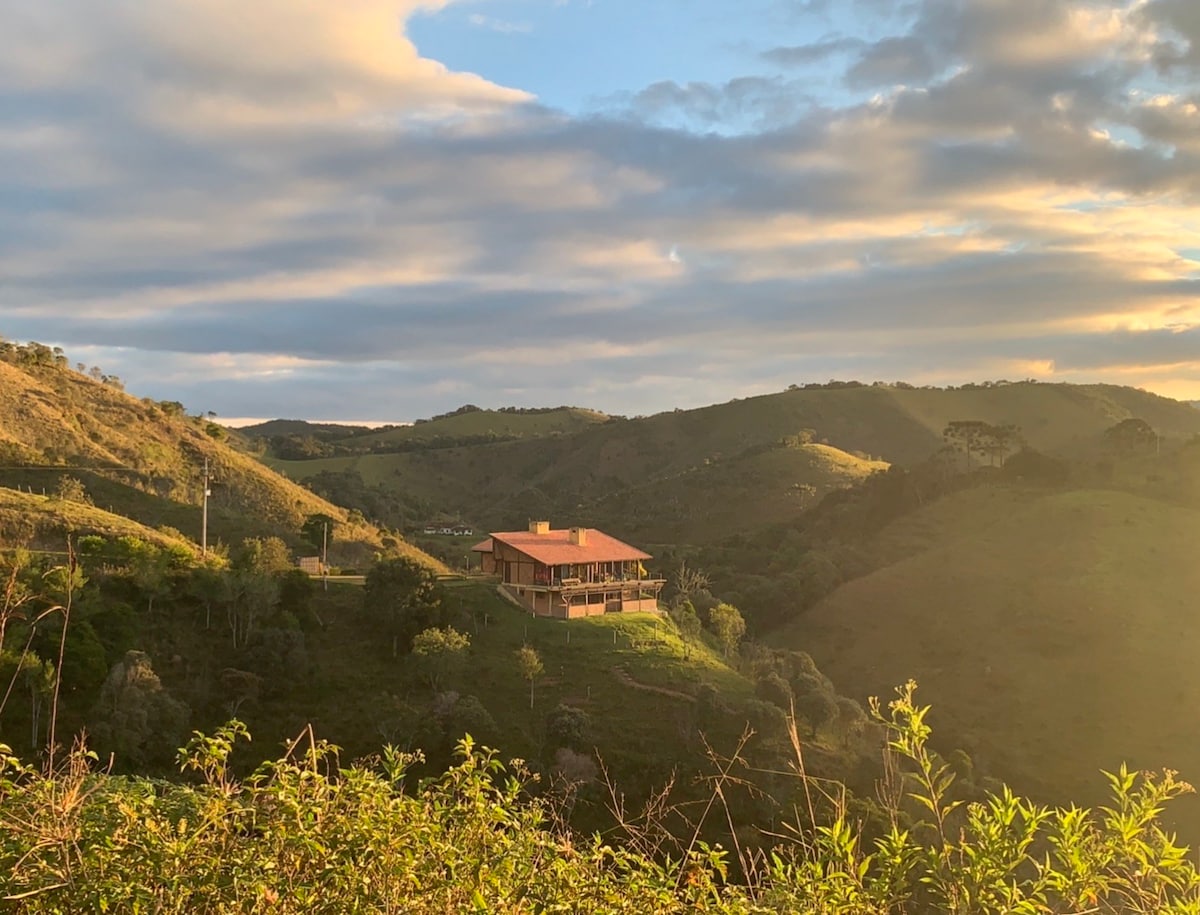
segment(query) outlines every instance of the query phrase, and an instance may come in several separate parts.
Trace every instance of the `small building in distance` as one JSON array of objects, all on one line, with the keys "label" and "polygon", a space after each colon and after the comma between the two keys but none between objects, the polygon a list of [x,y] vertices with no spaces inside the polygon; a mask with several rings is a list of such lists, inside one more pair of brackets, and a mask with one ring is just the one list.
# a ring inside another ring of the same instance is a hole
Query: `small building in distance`
[{"label": "small building in distance", "polygon": [[658,596],[666,580],[647,577],[643,561],[652,558],[649,554],[595,529],[584,528],[552,529],[548,521],[532,521],[526,531],[497,532],[471,549],[479,555],[483,573],[500,575],[503,589],[536,615],[563,618],[575,618],[611,612],[654,611],[658,609]]},{"label": "small building in distance", "polygon": [[426,535],[465,536],[473,535],[474,531],[472,527],[460,522],[454,523],[436,522],[427,524],[423,527],[421,532]]},{"label": "small building in distance", "polygon": [[298,558],[297,563],[300,570],[310,575],[322,575],[322,569],[321,561],[319,556],[306,556]]}]

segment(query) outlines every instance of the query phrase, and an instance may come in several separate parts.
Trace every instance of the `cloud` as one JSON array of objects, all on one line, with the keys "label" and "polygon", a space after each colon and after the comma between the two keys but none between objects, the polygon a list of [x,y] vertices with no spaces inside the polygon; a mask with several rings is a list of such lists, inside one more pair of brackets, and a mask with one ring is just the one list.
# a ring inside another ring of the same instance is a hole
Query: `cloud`
[{"label": "cloud", "polygon": [[817,41],[794,46],[776,47],[762,53],[762,57],[769,62],[785,66],[803,66],[822,63],[835,56],[862,49],[867,43],[861,38],[842,36],[825,37]]},{"label": "cloud", "polygon": [[923,83],[937,72],[938,68],[924,42],[913,36],[902,36],[883,39],[866,48],[856,62],[848,70],[845,77],[848,84],[855,88],[861,88],[902,83]]},{"label": "cloud", "polygon": [[[1200,372],[1186,356],[1200,322],[1200,144],[1197,85],[1184,77],[1195,34],[1190,5],[988,0],[924,0],[861,31],[763,52],[771,65],[835,67],[842,88],[831,95],[798,73],[711,81],[663,79],[590,116],[545,109],[528,93],[424,59],[404,31],[408,16],[439,4],[406,2],[115,2],[18,5],[0,41],[0,333],[64,344],[70,354],[124,376],[131,389],[231,415],[364,415],[401,420],[465,403],[578,402],[630,414],[718,400],[818,377],[960,381],[1037,364],[1053,377],[1096,377],[1200,387]],[[362,409],[364,390],[389,409]]]}]

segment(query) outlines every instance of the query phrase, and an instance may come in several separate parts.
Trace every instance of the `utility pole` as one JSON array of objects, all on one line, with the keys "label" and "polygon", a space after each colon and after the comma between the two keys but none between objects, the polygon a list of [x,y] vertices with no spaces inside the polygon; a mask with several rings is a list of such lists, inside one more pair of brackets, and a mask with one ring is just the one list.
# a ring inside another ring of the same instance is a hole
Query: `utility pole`
[{"label": "utility pole", "polygon": [[208,512],[208,500],[210,495],[209,478],[209,465],[207,455],[204,460],[203,483],[202,516],[202,531],[201,538],[202,556],[207,557],[207,534]]},{"label": "utility pole", "polygon": [[321,566],[322,570],[323,590],[328,591],[327,543],[328,541],[328,521],[323,521],[323,537]]}]

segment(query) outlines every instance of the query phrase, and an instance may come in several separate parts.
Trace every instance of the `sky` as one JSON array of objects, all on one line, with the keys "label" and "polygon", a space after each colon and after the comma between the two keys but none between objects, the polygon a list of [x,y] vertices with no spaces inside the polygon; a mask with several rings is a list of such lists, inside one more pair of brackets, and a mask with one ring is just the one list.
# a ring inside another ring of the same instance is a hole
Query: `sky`
[{"label": "sky", "polygon": [[832,378],[942,385],[999,378],[1127,383],[1178,398],[1200,399],[1200,3],[1184,0],[259,0],[0,0],[0,336],[63,346],[71,359],[122,377],[129,391],[224,416],[405,421],[461,406],[574,404],[630,415],[714,403]]}]

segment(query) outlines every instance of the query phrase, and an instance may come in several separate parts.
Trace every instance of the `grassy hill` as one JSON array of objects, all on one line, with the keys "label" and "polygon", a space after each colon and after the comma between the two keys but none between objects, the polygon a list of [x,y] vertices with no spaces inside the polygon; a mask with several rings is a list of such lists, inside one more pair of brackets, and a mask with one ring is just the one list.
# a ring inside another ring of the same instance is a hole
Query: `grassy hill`
[{"label": "grassy hill", "polygon": [[410,443],[477,438],[534,438],[578,432],[610,419],[605,413],[581,408],[564,407],[534,412],[512,412],[500,410],[478,410],[448,414],[431,420],[392,428],[355,438],[355,445],[371,447],[399,446]]},{"label": "grassy hill", "polygon": [[236,430],[240,435],[251,438],[269,438],[282,435],[312,435],[332,440],[347,438],[362,434],[368,434],[373,431],[371,427],[336,423],[325,423],[294,419],[276,419],[241,427]]},{"label": "grassy hill", "polygon": [[601,527],[617,535],[651,543],[700,542],[792,517],[831,489],[849,485],[888,464],[851,455],[830,446],[820,444],[759,446],[728,457],[717,456],[669,473],[654,473],[649,467],[641,480],[625,469],[639,460],[633,448],[616,446],[598,451],[594,462],[580,461],[569,443],[543,442],[540,449],[522,441],[485,448],[470,447],[306,461],[267,461],[287,476],[303,480],[323,472],[356,472],[366,484],[417,496],[429,506],[425,514],[446,513],[492,529],[523,525],[533,515]]},{"label": "grassy hill", "polygon": [[[885,566],[849,583],[777,635],[780,643],[807,650],[842,690],[860,698],[913,676],[936,711],[934,725],[948,741],[964,746],[987,771],[1046,798],[1070,794],[1083,802],[1097,799],[1094,771],[1127,762],[1134,767],[1173,767],[1190,780],[1200,779],[1200,754],[1185,711],[1200,701],[1200,679],[1194,659],[1200,650],[1200,619],[1194,611],[1200,580],[1194,549],[1200,530],[1200,510],[1140,494],[1109,490],[1044,491],[996,486],[959,492],[896,522],[881,532],[874,546]],[[1193,836],[1200,834],[1200,804],[1192,799],[1178,809]]]},{"label": "grassy hill", "polygon": [[[544,748],[546,715],[562,702],[584,710],[592,720],[588,740],[617,771],[642,785],[669,777],[671,768],[688,760],[695,766],[693,736],[686,736],[694,711],[694,699],[706,684],[716,690],[725,702],[735,705],[753,696],[753,685],[704,644],[687,649],[669,618],[648,614],[615,614],[568,622],[535,618],[500,597],[492,585],[467,581],[449,584],[447,601],[472,641],[469,662],[443,688],[478,697],[496,724],[494,729],[476,727],[473,736],[526,758],[537,758]],[[309,637],[309,656],[316,674],[297,683],[277,701],[246,710],[246,721],[272,745],[308,721],[354,756],[374,752],[385,739],[405,743],[412,738],[403,714],[404,707],[420,709],[430,699],[429,689],[410,673],[411,658],[394,659],[358,607],[358,589],[344,588],[319,609],[326,628]],[[513,653],[525,643],[536,648],[546,669],[535,683],[532,710],[529,686],[517,670]],[[712,735],[723,743],[734,741],[744,719]]]},{"label": "grassy hill", "polygon": [[179,547],[195,552],[195,544],[168,530],[155,530],[123,516],[108,512],[91,505],[0,487],[0,545],[21,544],[50,551],[65,550],[65,538],[68,532],[76,534],[96,534],[108,537],[132,536],[163,548]]},{"label": "grassy hill", "polygon": [[[534,515],[605,527],[617,535],[648,542],[702,542],[725,533],[751,530],[795,515],[812,494],[849,484],[877,461],[902,464],[923,460],[942,445],[942,431],[951,420],[973,419],[1020,426],[1029,444],[1040,450],[1071,455],[1095,455],[1103,431],[1132,415],[1148,420],[1169,442],[1200,434],[1200,412],[1187,405],[1131,388],[1024,383],[948,390],[882,386],[804,388],[687,411],[675,411],[639,419],[594,423],[579,431],[525,440],[447,446],[399,453],[267,462],[296,480],[320,474],[357,474],[364,484],[421,501],[421,514],[458,516],[483,527],[521,526]],[[806,435],[831,449],[818,461],[814,453],[774,451],[782,443]],[[485,422],[478,412],[383,434],[410,435],[451,420]]]},{"label": "grassy hill", "polygon": [[[569,434],[609,420],[607,414],[576,407],[486,410],[468,406],[447,414],[409,424],[386,426],[377,430],[359,426],[309,422],[298,420],[274,420],[238,429],[239,436],[253,440],[266,440],[274,456],[287,458],[298,446],[320,451],[322,456],[341,456],[482,443]],[[312,442],[320,443],[320,448],[313,448]]]},{"label": "grassy hill", "polygon": [[226,445],[224,430],[202,418],[186,416],[179,404],[139,400],[117,388],[60,366],[0,361],[0,486],[53,493],[62,475],[80,478],[96,505],[152,528],[168,525],[199,539],[204,461],[208,462],[212,478],[208,538],[233,543],[247,536],[280,535],[298,545],[298,532],[307,516],[325,514],[338,520],[333,550],[339,561],[362,562],[378,550],[390,549],[438,566],[436,561],[395,537],[386,548],[378,529],[271,471],[259,461]]}]

